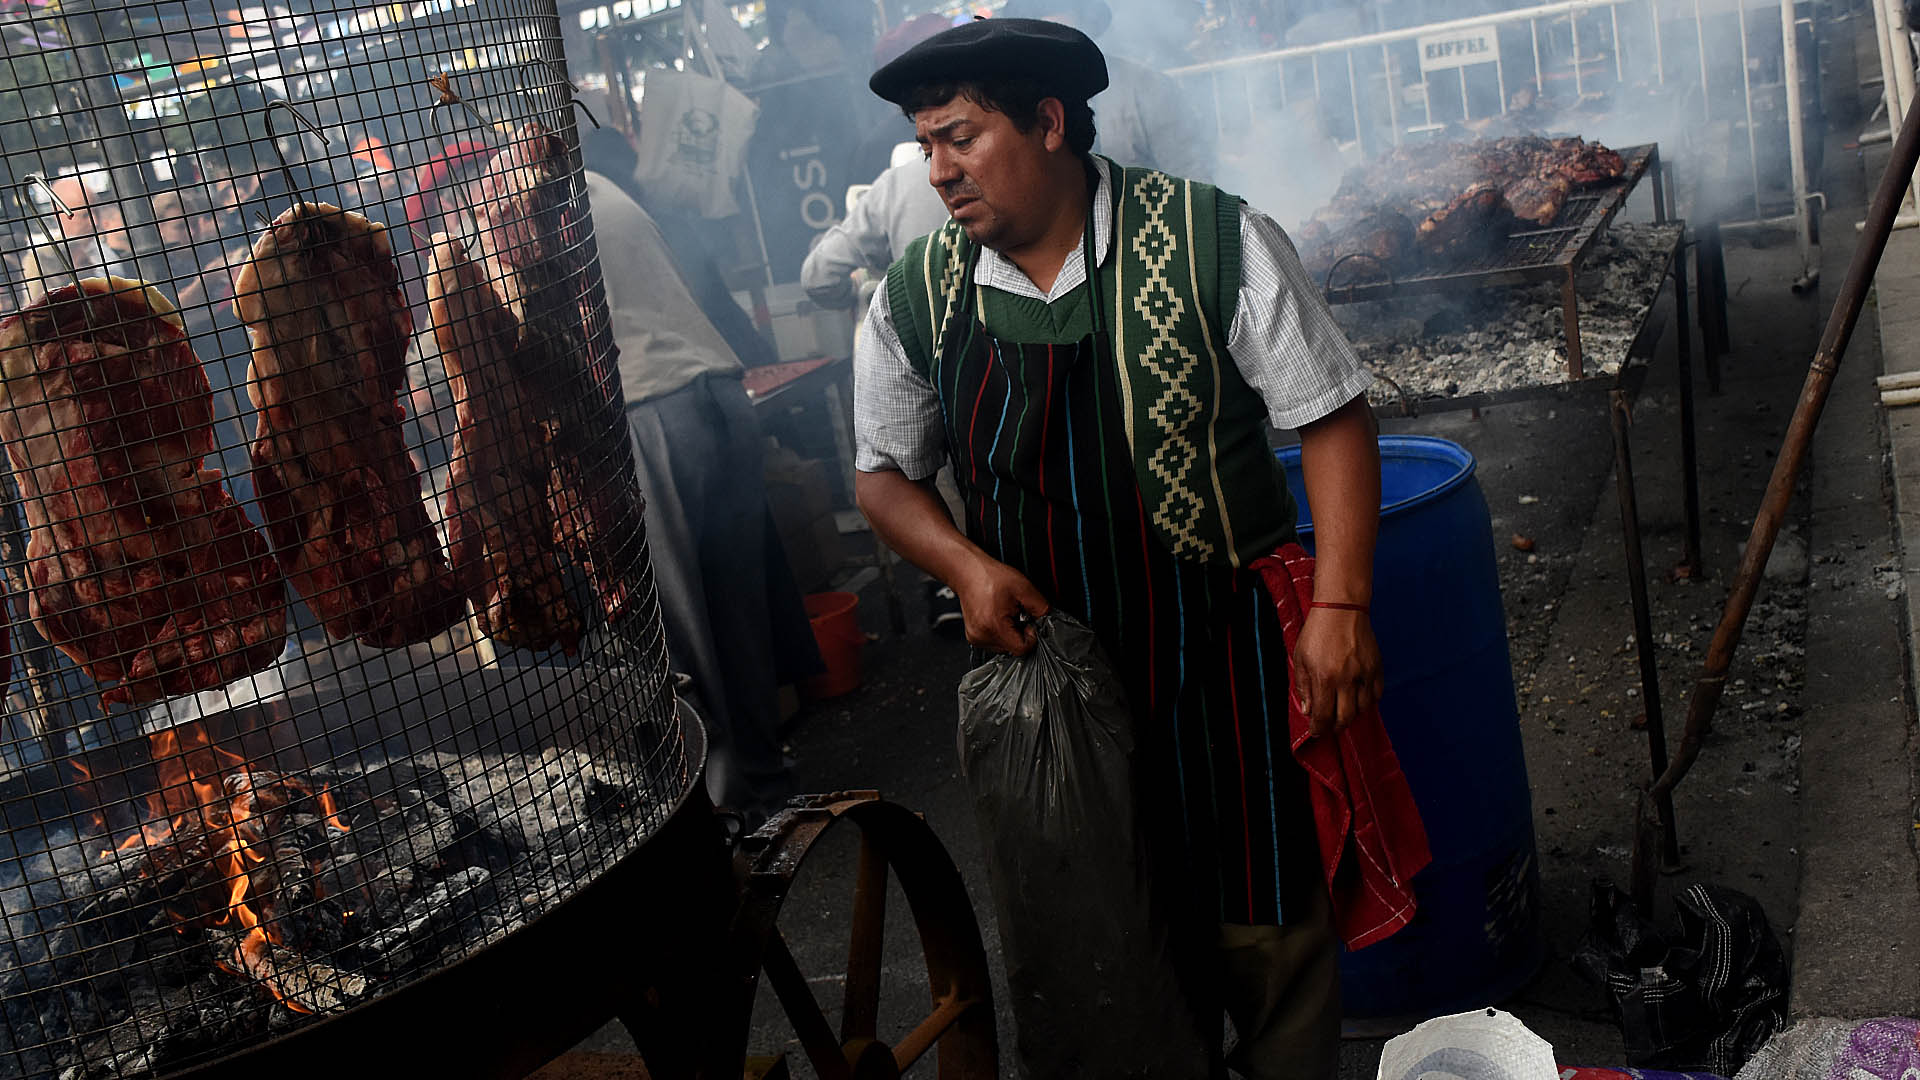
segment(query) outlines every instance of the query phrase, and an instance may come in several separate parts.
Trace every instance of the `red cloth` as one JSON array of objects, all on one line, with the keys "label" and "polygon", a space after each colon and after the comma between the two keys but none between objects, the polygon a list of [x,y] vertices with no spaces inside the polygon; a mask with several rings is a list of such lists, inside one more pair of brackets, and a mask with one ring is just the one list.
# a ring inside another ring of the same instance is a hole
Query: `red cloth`
[{"label": "red cloth", "polygon": [[[1333,738],[1313,738],[1308,717],[1289,691],[1289,722],[1291,751],[1310,778],[1310,797],[1335,926],[1348,948],[1357,949],[1389,937],[1412,920],[1417,906],[1411,878],[1432,860],[1426,833],[1410,788],[1402,772],[1377,708],[1368,709]],[[1299,545],[1290,543],[1254,563],[1277,607],[1290,663],[1312,598],[1314,561]]]}]

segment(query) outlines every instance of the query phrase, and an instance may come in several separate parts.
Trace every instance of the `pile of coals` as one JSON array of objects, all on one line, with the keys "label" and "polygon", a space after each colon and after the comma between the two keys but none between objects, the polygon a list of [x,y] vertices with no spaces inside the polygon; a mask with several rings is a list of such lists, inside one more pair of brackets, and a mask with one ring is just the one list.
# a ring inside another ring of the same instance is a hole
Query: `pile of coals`
[{"label": "pile of coals", "polygon": [[[1419,401],[1566,383],[1568,379],[1562,286],[1551,282],[1505,289],[1488,289],[1458,294],[1438,293],[1335,306],[1334,312],[1365,364],[1382,377],[1369,392],[1375,405],[1399,403],[1402,394]],[[1595,239],[1577,278],[1583,378],[1612,377],[1627,363],[1645,360],[1629,355],[1658,299],[1668,262],[1681,231],[1681,225],[1617,224]]]}]

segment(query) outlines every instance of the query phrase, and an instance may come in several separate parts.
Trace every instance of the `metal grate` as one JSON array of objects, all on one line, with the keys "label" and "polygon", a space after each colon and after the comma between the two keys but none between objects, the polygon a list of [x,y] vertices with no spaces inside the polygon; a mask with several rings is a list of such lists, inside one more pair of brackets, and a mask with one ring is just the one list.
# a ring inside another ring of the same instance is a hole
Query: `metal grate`
[{"label": "metal grate", "polygon": [[642,524],[553,0],[410,0],[361,8],[0,2],[3,293],[1,437],[11,466],[1,558],[7,602],[6,738],[0,741],[0,1076],[124,1076],[167,1072],[358,1005],[528,924],[641,844],[689,783]]},{"label": "metal grate", "polygon": [[1341,304],[1423,292],[1514,285],[1561,278],[1581,259],[1594,237],[1604,230],[1657,159],[1657,146],[1650,144],[1618,150],[1626,166],[1621,176],[1568,197],[1549,225],[1525,227],[1510,233],[1501,244],[1489,244],[1481,253],[1387,282],[1330,284],[1325,291],[1328,301]]}]

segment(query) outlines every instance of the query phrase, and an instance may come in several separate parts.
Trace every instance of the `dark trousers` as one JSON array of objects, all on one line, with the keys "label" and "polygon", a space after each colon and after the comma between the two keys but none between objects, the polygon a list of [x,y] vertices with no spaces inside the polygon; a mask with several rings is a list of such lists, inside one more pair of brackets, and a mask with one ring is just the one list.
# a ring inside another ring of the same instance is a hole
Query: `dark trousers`
[{"label": "dark trousers", "polygon": [[[644,520],[671,660],[676,670],[690,675],[711,744],[707,787],[714,803],[756,816],[777,810],[796,788],[778,739],[776,635],[796,632],[775,622],[801,611],[797,596],[773,596],[775,587],[793,593],[792,574],[769,571],[770,559],[786,559],[769,530],[760,429],[739,379],[706,376],[677,391],[628,406],[627,414],[640,485],[647,501]],[[811,633],[802,615],[797,631],[811,648]]]}]

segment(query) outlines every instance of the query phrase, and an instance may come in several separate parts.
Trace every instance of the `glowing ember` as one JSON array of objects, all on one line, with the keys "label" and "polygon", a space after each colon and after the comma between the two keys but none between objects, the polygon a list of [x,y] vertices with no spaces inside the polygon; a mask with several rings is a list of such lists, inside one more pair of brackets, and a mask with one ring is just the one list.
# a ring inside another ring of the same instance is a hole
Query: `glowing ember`
[{"label": "glowing ember", "polygon": [[[337,835],[350,830],[329,783],[315,787],[305,780],[252,766],[244,757],[213,743],[199,726],[187,726],[156,733],[149,742],[156,773],[154,790],[146,797],[148,819],[98,853],[102,859],[139,849],[145,860],[138,873],[170,882],[164,906],[183,934],[190,929],[229,933],[234,940],[231,956],[218,966],[263,985],[291,1010],[315,1012],[310,996],[286,990],[293,973],[276,963],[275,948],[285,944],[280,919],[294,908],[313,909],[326,893],[315,877],[325,850],[310,860],[300,843],[269,832],[284,829],[303,803],[307,821],[318,820]],[[255,876],[264,867],[265,893]]]}]

